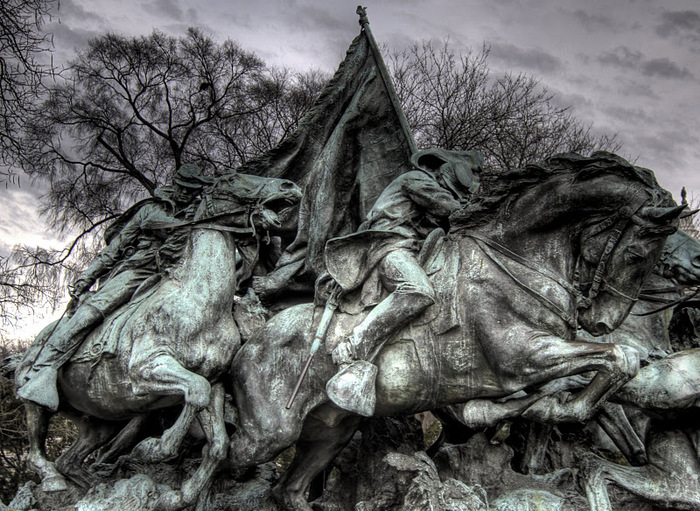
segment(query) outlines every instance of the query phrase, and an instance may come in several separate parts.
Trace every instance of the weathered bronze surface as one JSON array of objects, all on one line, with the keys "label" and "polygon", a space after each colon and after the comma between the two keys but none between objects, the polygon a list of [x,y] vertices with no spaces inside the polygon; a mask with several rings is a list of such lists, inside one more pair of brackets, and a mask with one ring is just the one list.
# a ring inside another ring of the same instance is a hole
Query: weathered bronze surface
[{"label": "weathered bronze surface", "polygon": [[[509,171],[485,170],[479,151],[417,150],[370,31],[365,11],[360,8],[362,30],[336,74],[296,131],[275,149],[218,179],[206,178],[195,165],[184,165],[154,199],[132,207],[107,232],[106,247],[71,289],[74,299],[62,320],[42,331],[15,371],[18,394],[26,402],[31,462],[43,483],[25,487],[12,506],[19,509],[59,510],[70,494],[76,509],[312,510],[364,510],[609,509],[700,508],[700,470],[697,421],[700,392],[700,350],[690,289],[700,283],[700,242],[675,229],[684,210],[657,183],[652,172],[610,153],[562,154]],[[78,419],[80,439],[54,463],[44,450],[48,420],[55,410]],[[436,416],[442,431],[435,443],[425,446],[419,416],[426,431]],[[279,455],[295,446],[291,465]],[[685,320],[682,336],[668,325]]]}]

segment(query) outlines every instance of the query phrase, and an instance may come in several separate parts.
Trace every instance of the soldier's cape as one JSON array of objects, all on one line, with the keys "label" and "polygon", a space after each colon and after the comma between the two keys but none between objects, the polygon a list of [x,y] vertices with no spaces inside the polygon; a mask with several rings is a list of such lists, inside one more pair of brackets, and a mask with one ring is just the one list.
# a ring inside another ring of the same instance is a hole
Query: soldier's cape
[{"label": "soldier's cape", "polygon": [[123,228],[144,205],[151,203],[160,202],[169,203],[175,210],[175,204],[170,198],[173,189],[169,186],[163,186],[156,189],[153,196],[142,200],[132,205],[111,223],[104,232],[105,245],[108,245],[113,238],[120,233]]},{"label": "soldier's cape", "polygon": [[410,156],[415,150],[415,145],[391,82],[363,12],[358,11],[361,15],[361,31],[349,47],[346,57],[311,109],[300,122],[298,129],[275,148],[239,168],[239,172],[290,179],[303,187],[304,193],[300,207],[299,222],[296,238],[283,254],[277,267],[295,263],[310,281],[325,271],[323,254],[325,245],[329,239],[355,231],[385,187],[399,175],[411,169]]}]

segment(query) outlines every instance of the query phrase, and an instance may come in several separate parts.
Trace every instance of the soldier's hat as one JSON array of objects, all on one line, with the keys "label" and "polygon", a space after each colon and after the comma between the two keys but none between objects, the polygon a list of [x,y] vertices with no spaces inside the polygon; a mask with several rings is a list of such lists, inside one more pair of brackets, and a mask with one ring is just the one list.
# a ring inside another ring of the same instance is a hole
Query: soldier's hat
[{"label": "soldier's hat", "polygon": [[199,165],[188,163],[180,166],[173,179],[173,182],[178,185],[187,188],[196,189],[200,189],[206,186],[213,184],[214,179],[203,175]]},{"label": "soldier's hat", "polygon": [[458,195],[462,195],[460,189],[474,193],[478,189],[479,181],[477,173],[481,170],[484,160],[483,155],[477,151],[464,151],[448,150],[440,148],[433,148],[416,152],[411,157],[411,163],[417,168],[437,174],[441,174],[445,179],[449,187]]}]

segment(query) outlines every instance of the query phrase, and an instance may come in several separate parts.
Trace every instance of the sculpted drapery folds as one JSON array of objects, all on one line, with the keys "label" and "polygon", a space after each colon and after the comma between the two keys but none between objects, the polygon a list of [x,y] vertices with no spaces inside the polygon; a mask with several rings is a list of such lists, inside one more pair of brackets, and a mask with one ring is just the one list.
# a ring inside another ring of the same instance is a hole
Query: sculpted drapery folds
[{"label": "sculpted drapery folds", "polygon": [[[178,457],[189,434],[199,432],[206,442],[200,463],[167,488],[152,486],[150,507],[161,510],[277,507],[307,511],[320,490],[315,484],[360,427],[380,420],[432,411],[467,428],[466,436],[498,425],[492,444],[507,442],[509,429],[533,420],[550,427],[595,421],[617,442],[621,453],[643,463],[645,454],[632,420],[614,402],[644,409],[697,407],[697,377],[690,374],[698,359],[694,350],[652,362],[640,371],[640,349],[615,334],[637,301],[683,210],[647,171],[611,153],[562,154],[498,172],[488,168],[479,150],[417,149],[361,7],[361,31],[333,79],[295,130],[279,146],[212,180],[204,177],[195,166],[180,165],[172,187],[155,188],[155,199],[136,204],[107,231],[107,246],[74,284],[74,304],[57,325],[47,327],[27,352],[15,375],[28,412],[32,462],[46,492],[65,489],[71,480],[87,489],[99,481],[82,463],[112,438],[111,455],[129,451],[119,474]],[[423,467],[420,477],[385,479],[362,504],[348,497],[322,508],[359,509],[407,509],[432,491],[440,494],[429,502],[453,502],[470,493],[462,481],[442,480],[447,469],[425,454],[377,459],[380,467]],[[579,501],[587,497],[596,511],[610,508],[604,478],[615,477],[625,487],[625,471],[588,455],[581,457],[583,494],[565,470],[546,477],[519,475],[520,490],[534,492],[533,501],[552,502],[574,493]],[[42,446],[50,409],[83,413],[82,439],[54,464],[47,459]],[[244,340],[230,310],[249,283],[277,312]],[[260,467],[295,444],[295,459],[272,488]],[[216,83],[204,81],[182,96],[195,108],[218,91]],[[475,441],[481,450],[469,458],[477,470],[488,465],[487,449],[510,449]],[[521,465],[537,470],[532,448],[517,436]],[[659,445],[683,445],[684,462],[691,452],[684,433],[665,435]],[[161,436],[141,440],[139,428],[151,421],[167,426]],[[264,247],[282,251],[274,270],[259,264]],[[694,274],[692,267],[666,257],[666,274]],[[501,485],[512,453],[488,468]],[[199,113],[174,130],[185,137],[194,136]],[[470,503],[498,502],[490,487]],[[668,474],[656,478],[662,490],[675,484]],[[187,152],[170,144],[178,164]],[[109,151],[103,138],[91,150]],[[609,339],[584,339],[581,330]],[[255,473],[251,491],[241,480]],[[192,33],[190,44],[207,42]],[[159,179],[140,176],[149,187]],[[654,446],[648,459],[662,458]],[[465,469],[452,462],[451,475]],[[647,498],[673,500],[657,492]],[[654,392],[674,398],[665,404]],[[216,471],[227,457],[227,471]],[[693,505],[693,492],[682,505]]]}]

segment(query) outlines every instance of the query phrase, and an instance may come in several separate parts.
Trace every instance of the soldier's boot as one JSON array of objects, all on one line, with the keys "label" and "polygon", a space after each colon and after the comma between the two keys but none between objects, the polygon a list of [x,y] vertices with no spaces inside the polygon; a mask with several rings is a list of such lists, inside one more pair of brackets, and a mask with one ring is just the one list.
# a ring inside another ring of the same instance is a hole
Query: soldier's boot
[{"label": "soldier's boot", "polygon": [[352,335],[340,342],[333,352],[333,358],[340,366],[339,372],[329,380],[326,386],[327,393],[332,402],[341,408],[368,417],[373,415],[376,402],[376,392],[375,385],[378,368],[371,361],[377,356],[380,341],[386,341],[391,335],[435,302],[432,297],[422,293],[393,292],[373,309],[360,325],[354,328]]},{"label": "soldier's boot", "polygon": [[63,319],[58,325],[41,350],[36,360],[25,376],[17,391],[17,397],[37,404],[55,412],[58,408],[59,402],[57,387],[58,369],[70,359],[77,349],[87,333],[104,319],[100,311],[90,306],[84,305],[76,310],[72,317]]}]

